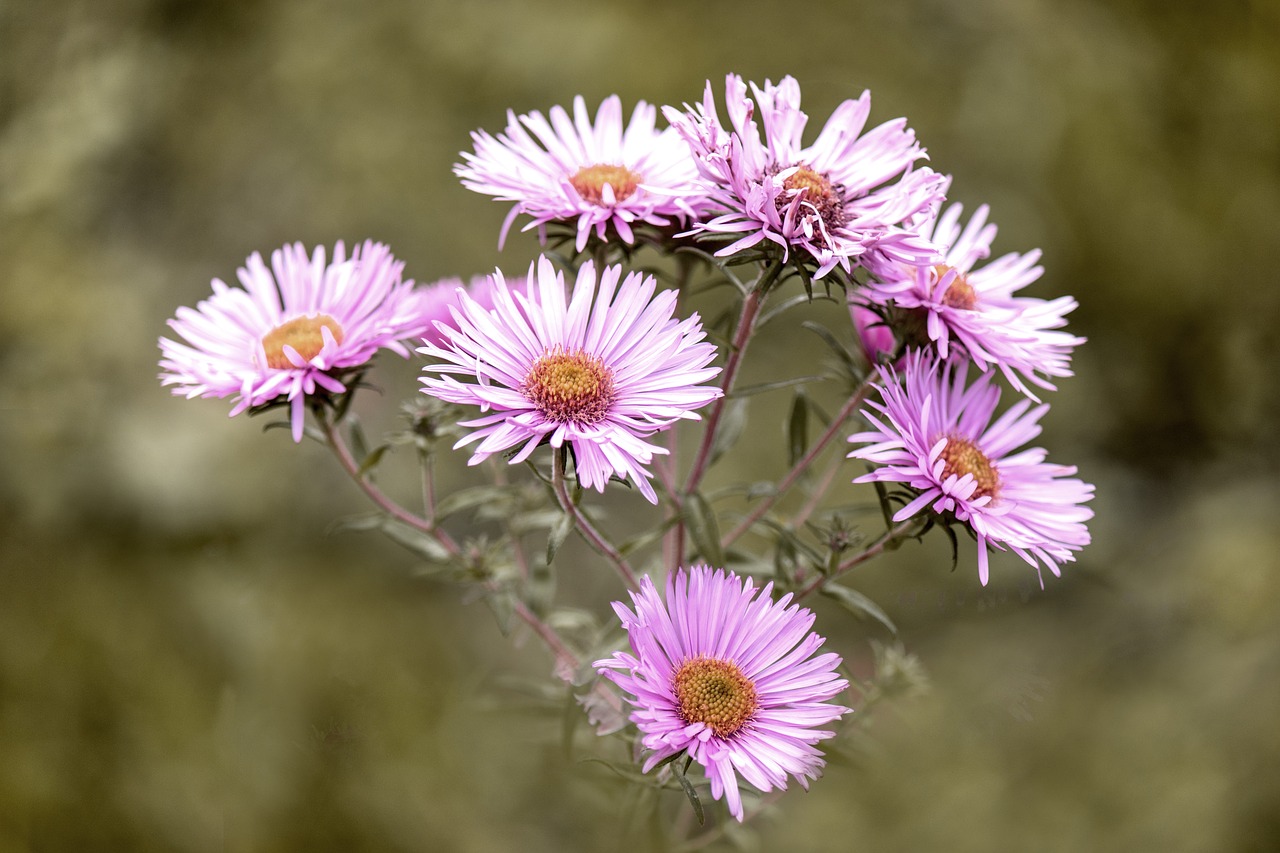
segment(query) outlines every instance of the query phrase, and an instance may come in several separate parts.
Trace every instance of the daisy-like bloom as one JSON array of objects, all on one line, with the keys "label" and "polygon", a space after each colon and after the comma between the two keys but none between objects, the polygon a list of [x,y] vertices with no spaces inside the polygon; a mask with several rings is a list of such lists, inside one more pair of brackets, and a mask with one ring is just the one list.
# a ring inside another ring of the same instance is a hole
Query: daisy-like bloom
[{"label": "daisy-like bloom", "polygon": [[789,774],[805,789],[825,764],[815,744],[835,733],[817,728],[837,720],[851,709],[827,701],[849,686],[836,672],[841,657],[831,652],[813,656],[825,639],[811,631],[815,614],[790,602],[790,593],[774,602],[771,583],[761,589],[729,572],[697,566],[668,576],[665,605],[649,576],[642,578],[640,591],[631,593],[634,612],[619,601],[612,605],[629,637],[632,653],[620,651],[594,664],[598,672],[621,688],[634,708],[631,718],[642,734],[642,747],[652,751],[643,764],[644,771],[683,751],[704,767],[714,799],[724,798],[731,813],[741,822],[744,816],[737,775],[762,792],[786,788]]},{"label": "daisy-like bloom", "polygon": [[[465,282],[459,277],[448,277],[417,289],[420,308],[426,326],[422,338],[428,343],[438,346],[444,343],[445,339],[437,324],[456,328],[451,308],[460,304],[458,291],[466,291],[477,304],[486,309],[493,309],[492,277],[488,275],[478,275]],[[525,279],[521,277],[507,281],[508,288],[513,291],[524,292],[526,288]]]},{"label": "daisy-like bloom", "polygon": [[379,349],[388,349],[406,358],[410,353],[401,341],[421,336],[427,325],[412,281],[402,281],[403,262],[396,260],[385,245],[367,240],[347,257],[342,241],[337,242],[331,262],[326,263],[324,246],[309,255],[301,242],[284,246],[271,254],[271,268],[256,251],[237,272],[242,289],[214,278],[212,297],[200,302],[194,310],[183,306],[167,324],[187,343],[161,338],[161,384],[186,397],[236,398],[231,415],[280,399],[291,401],[292,438],[300,442],[304,426],[306,397],[320,393],[339,394],[347,390],[343,379],[370,361]]},{"label": "daisy-like bloom", "polygon": [[[789,252],[794,247],[809,253],[817,263],[816,277],[822,277],[837,266],[848,272],[869,247],[878,246],[883,254],[909,262],[924,262],[930,249],[908,226],[940,206],[947,179],[926,168],[913,169],[913,164],[926,155],[901,117],[863,133],[870,108],[869,92],[839,105],[811,146],[801,143],[807,117],[800,109],[800,85],[788,75],[776,86],[767,81],[762,88],[750,83],[754,102],[740,76],[729,74],[726,85],[726,107],[731,129],[722,126],[708,80],[702,104],[681,110],[666,106],[663,113],[689,144],[703,179],[709,184],[714,217],[696,225],[696,230],[741,236],[716,254],[729,255],[768,239]],[[763,140],[753,118],[757,104],[764,131]]]},{"label": "daisy-like bloom", "polygon": [[866,288],[854,293],[851,298],[881,305],[892,305],[923,320],[924,331],[942,359],[949,358],[952,342],[983,371],[995,365],[1015,389],[1038,401],[1028,383],[1050,390],[1056,388],[1047,377],[1071,376],[1070,361],[1072,350],[1086,339],[1059,330],[1066,324],[1065,315],[1077,307],[1077,302],[1067,295],[1050,301],[1013,295],[1043,275],[1038,248],[1024,254],[1009,253],[976,269],[977,262],[989,256],[997,227],[987,222],[988,206],[980,206],[964,228],[960,228],[961,204],[951,205],[936,221],[924,223],[919,234],[936,246],[937,256],[927,264],[917,265],[878,261],[871,266],[881,280],[871,279]]},{"label": "daisy-like bloom", "polygon": [[1016,450],[1040,434],[1039,420],[1049,408],[1046,403],[1034,407],[1025,396],[992,423],[1001,392],[992,382],[993,373],[981,374],[972,385],[967,385],[967,362],[937,360],[932,354],[915,351],[908,354],[901,378],[892,367],[879,367],[882,402],[870,401],[862,413],[873,429],[852,435],[848,441],[867,445],[848,454],[881,466],[853,481],[903,483],[919,494],[893,516],[896,522],[908,519],[926,507],[934,513],[947,514],[968,525],[977,540],[979,576],[983,586],[988,582],[988,546],[1015,552],[1040,572],[1037,560],[1058,576],[1060,563],[1075,561],[1074,553],[1091,541],[1085,523],[1094,513],[1082,504],[1092,498],[1093,486],[1071,477],[1077,468],[1046,463],[1046,452],[1039,448]]},{"label": "daisy-like bloom", "polygon": [[665,226],[695,217],[703,202],[695,168],[681,139],[671,128],[656,130],[656,107],[639,101],[625,127],[620,99],[616,95],[603,100],[593,124],[582,96],[575,97],[572,120],[562,107],[553,107],[546,118],[538,110],[518,117],[509,110],[506,130],[495,137],[482,130],[472,133],[475,153],[461,152],[464,162],[453,168],[467,188],[514,204],[500,235],[500,247],[516,217],[523,213],[532,218],[523,230],[541,228],[551,221],[577,222],[576,250],[583,251],[592,232],[603,241],[610,225],[627,244],[634,241],[633,222]]},{"label": "daisy-like bloom", "polygon": [[449,402],[480,406],[483,416],[460,425],[476,428],[456,446],[479,442],[469,463],[475,465],[494,453],[522,444],[510,462],[523,462],[544,440],[557,448],[569,442],[581,484],[602,491],[612,474],[631,480],[651,503],[658,501],[645,466],[667,449],[645,442],[645,437],[682,419],[699,419],[694,410],[722,395],[719,388],[699,385],[718,374],[715,345],[707,343],[697,314],[679,322],[673,316],[677,296],[673,290],[655,294],[655,278],[632,272],[623,279],[621,266],[606,267],[598,279],[592,262],[583,263],[569,296],[563,275],[543,256],[529,270],[528,293],[513,292],[499,271],[493,278],[493,310],[487,310],[468,295],[460,292],[453,327],[437,325],[447,343],[418,350],[439,362],[425,367],[424,392]]}]

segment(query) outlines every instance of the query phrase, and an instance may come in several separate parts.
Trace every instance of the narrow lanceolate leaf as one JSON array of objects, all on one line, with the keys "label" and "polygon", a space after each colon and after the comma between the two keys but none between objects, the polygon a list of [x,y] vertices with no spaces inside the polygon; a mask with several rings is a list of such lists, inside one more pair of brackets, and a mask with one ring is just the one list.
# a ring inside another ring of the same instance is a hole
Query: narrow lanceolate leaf
[{"label": "narrow lanceolate leaf", "polygon": [[704,812],[697,793],[692,784],[688,779],[686,773],[690,762],[687,760],[683,769],[679,763],[672,763],[673,774],[680,784],[692,806],[699,825],[703,825],[705,821]]},{"label": "narrow lanceolate leaf", "polygon": [[515,594],[507,588],[500,588],[490,592],[486,597],[486,601],[494,613],[500,630],[504,636],[510,634],[515,608]]},{"label": "narrow lanceolate leaf", "polygon": [[860,373],[857,360],[843,344],[836,338],[832,332],[820,324],[810,321],[803,321],[801,326],[818,335],[839,360],[842,367],[850,377],[859,377]]},{"label": "narrow lanceolate leaf", "polygon": [[764,382],[742,387],[735,387],[729,398],[733,400],[783,388],[790,388],[810,382],[822,380],[827,377],[820,375],[809,375]]},{"label": "narrow lanceolate leaf", "polygon": [[354,420],[350,420],[349,431],[349,439],[352,455],[357,459],[364,459],[368,454],[368,448],[363,429],[358,421]]},{"label": "narrow lanceolate leaf", "polygon": [[[758,331],[790,309],[805,304],[810,304],[813,300],[808,293],[797,295],[784,300],[768,311],[762,314],[755,324],[755,330]],[[825,296],[818,296],[817,299],[835,301],[829,294]]]},{"label": "narrow lanceolate leaf", "polygon": [[348,519],[335,526],[336,530],[378,530],[389,538],[427,560],[438,563],[448,563],[451,558],[450,552],[431,534],[411,526],[398,520],[382,514],[374,514]]},{"label": "narrow lanceolate leaf", "polygon": [[802,390],[797,390],[794,397],[786,431],[789,465],[793,466],[806,454],[808,447],[808,415],[809,409],[807,397]]},{"label": "narrow lanceolate leaf", "polygon": [[555,577],[549,565],[541,565],[535,561],[530,570],[526,598],[530,609],[541,618],[545,618],[554,599],[555,583]]},{"label": "narrow lanceolate leaf", "polygon": [[546,558],[546,563],[551,566],[559,549],[563,544],[574,527],[573,517],[565,512],[558,523],[551,528],[548,539]]},{"label": "narrow lanceolate leaf", "polygon": [[388,444],[382,444],[377,447],[366,455],[361,463],[357,474],[362,477],[374,469],[378,464],[389,448]]},{"label": "narrow lanceolate leaf", "polygon": [[861,593],[848,587],[835,583],[827,583],[822,586],[820,590],[823,595],[829,597],[860,618],[870,617],[881,623],[893,634],[897,634],[896,626],[888,615],[870,599]]},{"label": "narrow lanceolate leaf", "polygon": [[724,567],[724,560],[720,545],[721,538],[715,515],[711,507],[700,493],[694,492],[687,496],[685,503],[685,521],[694,544],[704,561],[714,567]]},{"label": "narrow lanceolate leaf", "polygon": [[436,504],[435,518],[443,519],[461,511],[499,503],[509,504],[511,499],[510,489],[499,486],[484,485],[462,489],[447,495]]},{"label": "narrow lanceolate leaf", "polygon": [[747,421],[747,401],[743,399],[730,399],[726,404],[713,442],[709,458],[709,464],[713,464],[729,450],[733,447],[744,432]]}]

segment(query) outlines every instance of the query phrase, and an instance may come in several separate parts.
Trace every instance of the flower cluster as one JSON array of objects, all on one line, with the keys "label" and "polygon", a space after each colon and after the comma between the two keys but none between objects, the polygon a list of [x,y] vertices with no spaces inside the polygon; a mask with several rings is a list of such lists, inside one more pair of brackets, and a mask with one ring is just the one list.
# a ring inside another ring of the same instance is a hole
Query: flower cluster
[{"label": "flower cluster", "polygon": [[[696,808],[702,808],[684,769],[700,764],[711,792],[739,822],[745,817],[740,780],[763,793],[816,779],[824,764],[817,746],[850,709],[832,700],[850,686],[799,600],[819,591],[887,623],[887,615],[835,580],[882,550],[934,527],[958,525],[976,539],[979,580],[989,583],[991,551],[1009,551],[1055,575],[1088,543],[1093,488],[1031,443],[1049,406],[1038,397],[1070,374],[1073,351],[1085,340],[1063,329],[1076,303],[1069,295],[1047,300],[1021,293],[1043,275],[1038,249],[987,260],[997,231],[984,204],[968,219],[946,197],[952,178],[923,165],[927,152],[901,117],[870,127],[870,94],[841,102],[810,141],[797,81],[755,84],[729,74],[720,105],[709,80],[700,103],[660,109],[641,101],[626,122],[619,97],[607,97],[592,117],[582,96],[571,107],[509,116],[502,133],[475,132],[455,171],[466,187],[511,205],[498,244],[520,216],[551,247],[517,279],[501,272],[416,286],[385,246],[369,241],[350,253],[292,245],[248,259],[235,288],[215,279],[212,296],[169,321],[181,341],[161,338],[161,383],[188,397],[233,398],[232,415],[286,405],[295,443],[311,416],[349,474],[388,517],[385,529],[429,560],[451,564],[454,579],[478,583],[498,614],[519,615],[556,655],[558,675],[576,687],[597,678],[581,702],[603,733],[632,725],[645,773],[669,764]],[[784,315],[803,295],[765,303],[792,278],[841,294],[842,333],[863,351],[841,359],[857,386],[816,444],[808,445],[806,396],[798,390],[785,425],[793,469],[773,489],[705,490],[702,478],[741,434],[748,393],[733,386],[758,321]],[[372,452],[348,447],[337,427],[353,418],[347,405],[378,350],[424,356],[413,433],[424,466],[422,516],[382,494],[369,475],[390,443]],[[545,529],[547,574],[561,543],[575,529],[630,588],[631,605],[613,604],[631,648],[599,660],[559,637],[535,588],[523,536]],[[852,482],[876,484],[890,528],[872,541],[834,510],[829,528],[810,522],[834,476],[801,477],[831,443],[845,435],[868,470]],[[582,503],[584,488],[604,492],[612,481],[630,485],[661,514],[648,533],[616,546]],[[533,471],[522,485],[505,465],[485,465],[495,482],[437,505],[431,470],[437,447],[427,435],[450,434],[475,467],[494,456]],[[712,334],[682,300],[713,291],[691,286],[692,269],[736,296]],[[473,507],[486,532],[459,544],[440,522]],[[629,270],[623,265],[644,248],[685,262]],[[678,424],[700,421],[695,452],[681,459]],[[735,540],[754,533],[775,553],[751,557]],[[808,493],[789,517],[773,511],[791,488]],[[744,494],[750,509],[730,512],[722,498]],[[761,588],[730,567],[773,575]],[[661,540],[640,573],[630,560]],[[1019,397],[1002,414],[1000,381]],[[671,265],[684,277],[659,286]],[[649,572],[666,578],[663,597]],[[845,427],[858,414],[866,428]]]}]

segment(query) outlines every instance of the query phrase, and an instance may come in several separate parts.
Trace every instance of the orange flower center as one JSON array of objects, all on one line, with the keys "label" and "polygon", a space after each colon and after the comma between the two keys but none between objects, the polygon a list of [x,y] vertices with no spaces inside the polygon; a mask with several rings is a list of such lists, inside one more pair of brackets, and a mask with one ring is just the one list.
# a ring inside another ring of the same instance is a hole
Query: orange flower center
[{"label": "orange flower center", "polygon": [[603,205],[603,189],[606,184],[611,187],[615,203],[620,203],[632,195],[642,180],[641,176],[621,165],[597,164],[581,168],[575,175],[570,178],[570,183],[585,201],[598,206]]},{"label": "orange flower center", "polygon": [[[967,310],[973,310],[976,306],[978,301],[976,292],[968,282],[966,276],[957,270],[953,279],[949,284],[945,293],[942,298],[943,303],[953,308]],[[935,281],[939,281],[954,268],[944,264],[934,265],[934,270],[936,277]]]},{"label": "orange flower center", "polygon": [[673,675],[673,687],[681,719],[689,723],[701,722],[710,728],[717,737],[727,737],[735,733],[747,722],[758,707],[758,698],[753,684],[733,662],[699,656],[685,661]]},{"label": "orange flower center", "polygon": [[971,498],[975,499],[986,496],[996,497],[1000,484],[998,472],[988,457],[970,440],[954,436],[947,436],[947,443],[941,454],[944,464],[943,477],[972,475],[978,485]]},{"label": "orange flower center", "polygon": [[615,395],[612,372],[597,358],[580,350],[571,353],[555,350],[544,355],[535,362],[525,380],[522,391],[548,420],[561,423],[572,422],[586,424],[597,423],[605,417]]},{"label": "orange flower center", "polygon": [[276,327],[263,336],[261,343],[265,353],[267,366],[274,369],[289,369],[295,366],[284,353],[284,346],[289,345],[305,360],[309,361],[323,349],[324,343],[322,328],[328,328],[337,343],[341,343],[345,335],[340,324],[327,314],[319,314],[312,317],[297,317]]}]

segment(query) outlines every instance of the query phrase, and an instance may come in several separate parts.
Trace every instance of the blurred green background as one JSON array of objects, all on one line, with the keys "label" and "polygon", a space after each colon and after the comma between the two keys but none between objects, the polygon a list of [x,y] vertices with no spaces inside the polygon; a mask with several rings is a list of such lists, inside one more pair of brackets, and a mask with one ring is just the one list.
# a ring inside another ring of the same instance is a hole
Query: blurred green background
[{"label": "blurred green background", "polygon": [[[760,822],[756,850],[1266,851],[1280,848],[1280,443],[1280,227],[1280,3],[1014,0],[792,3],[388,2],[185,2],[181,0],[7,1],[0,12],[0,850],[613,850],[630,835],[599,770],[560,750],[557,718],[521,708],[508,681],[548,670],[539,647],[511,648],[484,607],[454,588],[414,578],[411,555],[370,535],[331,532],[332,520],[366,508],[323,450],[226,414],[226,403],[173,399],[156,382],[157,340],[178,305],[193,305],[255,250],[374,237],[389,243],[416,280],[527,266],[536,245],[525,237],[495,248],[504,206],[462,189],[450,171],[473,128],[501,129],[507,107],[520,112],[609,95],[672,105],[699,98],[704,79],[798,77],[814,131],[839,101],[871,88],[875,122],[906,114],[961,202],[992,204],[1000,252],[1043,247],[1047,271],[1034,296],[1076,295],[1072,330],[1088,336],[1046,422],[1045,446],[1098,487],[1093,545],[1042,593],[1017,558],[996,559],[993,586],[979,588],[971,552],[951,574],[945,541],[910,547],[861,569],[855,583],[886,607],[928,669],[933,690],[883,710],[810,793],[791,792]],[[819,607],[833,647],[864,673],[877,630]],[[753,351],[762,376],[808,371],[809,343],[777,335]],[[413,390],[413,364],[380,373],[387,397],[363,401],[371,418]],[[764,466],[782,467],[776,423],[760,419]]]}]

